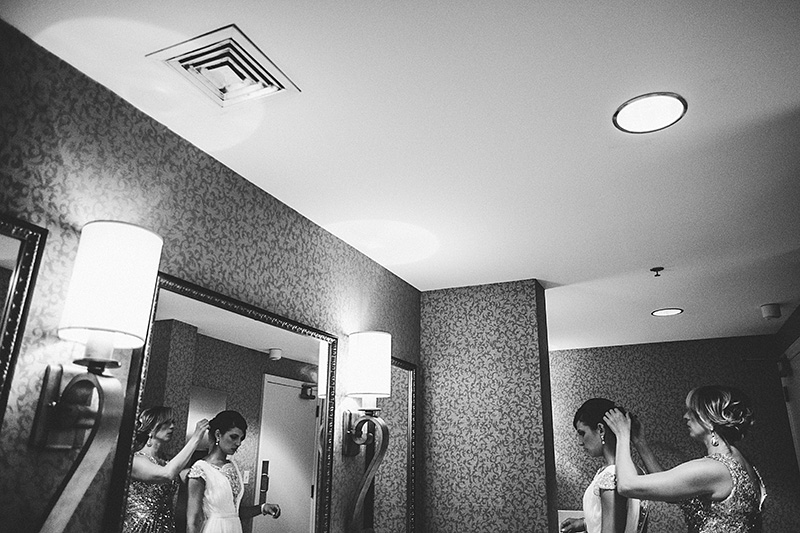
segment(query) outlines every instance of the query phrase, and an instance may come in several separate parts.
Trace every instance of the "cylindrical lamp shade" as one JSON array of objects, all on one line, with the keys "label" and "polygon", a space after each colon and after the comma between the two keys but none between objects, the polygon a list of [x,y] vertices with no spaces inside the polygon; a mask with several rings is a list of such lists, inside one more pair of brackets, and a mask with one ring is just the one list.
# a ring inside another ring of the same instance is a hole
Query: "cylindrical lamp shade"
[{"label": "cylindrical lamp shade", "polygon": [[157,234],[138,226],[118,221],[93,221],[83,227],[68,293],[58,333],[62,339],[87,344],[91,336],[98,333],[110,336],[114,347],[124,349],[137,348],[143,345],[148,327],[163,241]]},{"label": "cylindrical lamp shade", "polygon": [[351,334],[349,338],[349,371],[347,392],[348,396],[363,397],[389,397],[391,393],[391,334],[384,332],[371,331]]}]

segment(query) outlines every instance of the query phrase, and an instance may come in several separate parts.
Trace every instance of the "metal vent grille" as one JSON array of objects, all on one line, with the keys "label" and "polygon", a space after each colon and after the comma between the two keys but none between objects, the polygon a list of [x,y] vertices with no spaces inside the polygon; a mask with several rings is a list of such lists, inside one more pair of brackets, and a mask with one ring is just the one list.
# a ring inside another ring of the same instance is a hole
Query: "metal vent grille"
[{"label": "metal vent grille", "polygon": [[226,107],[250,100],[284,92],[299,92],[299,88],[249,39],[234,25],[229,25],[201,36],[152,53],[147,56],[163,62],[185,77],[221,106]]}]

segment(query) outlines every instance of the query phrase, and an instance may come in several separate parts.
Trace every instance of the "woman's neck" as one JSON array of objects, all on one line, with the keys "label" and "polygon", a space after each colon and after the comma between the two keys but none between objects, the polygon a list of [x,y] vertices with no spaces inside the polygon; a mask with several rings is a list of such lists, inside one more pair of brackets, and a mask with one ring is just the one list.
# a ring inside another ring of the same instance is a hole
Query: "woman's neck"
[{"label": "woman's neck", "polygon": [[603,446],[603,455],[604,461],[606,466],[613,465],[615,464],[615,450],[611,449],[607,446]]},{"label": "woman's neck", "polygon": [[728,454],[732,454],[732,447],[723,440],[717,437],[717,443],[715,446],[713,443],[713,438],[709,437],[705,440],[705,444],[707,451],[707,455],[711,455],[717,453]]},{"label": "woman's neck", "polygon": [[160,457],[161,446],[162,444],[160,440],[153,439],[145,445],[140,451],[141,453],[155,457]]},{"label": "woman's neck", "polygon": [[223,464],[227,462],[227,457],[218,446],[214,446],[211,451],[207,457],[207,462],[214,464],[219,465]]}]

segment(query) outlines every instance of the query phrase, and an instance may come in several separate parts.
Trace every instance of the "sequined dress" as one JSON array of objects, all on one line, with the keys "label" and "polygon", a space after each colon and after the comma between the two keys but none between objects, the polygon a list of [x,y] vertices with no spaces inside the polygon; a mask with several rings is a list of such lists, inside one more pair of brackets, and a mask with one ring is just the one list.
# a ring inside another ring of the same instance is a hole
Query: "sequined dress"
[{"label": "sequined dress", "polygon": [[203,511],[205,519],[202,533],[243,533],[238,511],[244,488],[239,468],[234,462],[228,462],[219,468],[203,460],[199,460],[192,467],[188,474],[189,478],[202,478],[205,483],[203,499]]},{"label": "sequined dress", "polygon": [[[174,497],[178,484],[177,480],[167,483],[153,483],[136,480],[132,480],[129,485],[129,489],[125,517],[123,524],[123,533],[175,533],[174,509],[173,511]],[[163,467],[167,462],[137,451],[134,455],[145,457],[152,462]]]},{"label": "sequined dress", "polygon": [[706,457],[723,463],[728,469],[733,481],[733,487],[728,497],[718,502],[712,501],[708,498],[695,498],[679,503],[680,507],[684,513],[688,528],[688,533],[761,533],[761,516],[762,505],[766,495],[766,491],[760,476],[756,470],[758,484],[754,484],[751,480],[746,469],[729,454],[716,453]]}]

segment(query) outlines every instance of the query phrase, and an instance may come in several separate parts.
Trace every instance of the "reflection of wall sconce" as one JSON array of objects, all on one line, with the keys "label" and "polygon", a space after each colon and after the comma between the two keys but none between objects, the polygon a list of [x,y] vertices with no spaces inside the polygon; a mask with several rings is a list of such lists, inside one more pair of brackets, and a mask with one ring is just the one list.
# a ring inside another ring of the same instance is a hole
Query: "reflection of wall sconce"
[{"label": "reflection of wall sconce", "polygon": [[74,362],[87,367],[87,371],[76,376],[62,389],[62,365],[48,365],[30,438],[33,446],[51,449],[81,448],[72,469],[56,492],[50,512],[40,532],[62,532],[78,504],[115,443],[123,408],[123,391],[121,383],[114,377],[104,373],[107,368],[119,368],[119,362],[112,359],[114,349],[133,349],[143,346],[150,317],[163,239],[148,230],[127,223],[110,221],[94,221],[83,226],[68,293],[58,333],[62,339],[85,344],[85,357]]},{"label": "reflection of wall sconce", "polygon": [[312,400],[318,398],[314,393],[315,384],[305,383],[301,385],[301,389],[299,397],[306,400]]},{"label": "reflection of wall sconce", "polygon": [[362,332],[349,335],[349,345],[348,366],[350,370],[346,385],[346,395],[362,398],[362,406],[359,410],[361,414],[345,411],[344,416],[343,439],[342,451],[345,456],[357,456],[361,446],[366,444],[368,465],[365,470],[350,520],[350,531],[360,531],[358,521],[363,509],[364,501],[388,447],[389,433],[387,425],[378,415],[377,397],[389,397],[391,392],[391,335],[384,332]]}]

